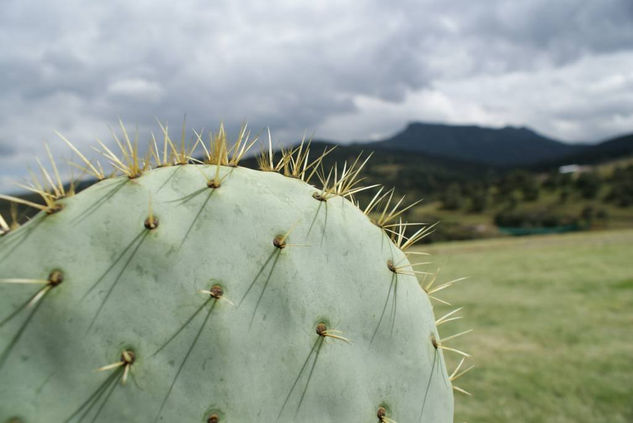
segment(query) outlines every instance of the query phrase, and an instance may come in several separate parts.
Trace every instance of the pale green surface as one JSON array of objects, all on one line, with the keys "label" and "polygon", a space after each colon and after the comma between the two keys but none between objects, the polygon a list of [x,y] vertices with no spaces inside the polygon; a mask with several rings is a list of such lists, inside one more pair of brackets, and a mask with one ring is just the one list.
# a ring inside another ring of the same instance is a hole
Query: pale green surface
[{"label": "pale green surface", "polygon": [[[463,306],[465,319],[452,323],[455,330],[475,329],[456,344],[472,353],[478,367],[454,383],[474,394],[472,398],[456,393],[456,422],[480,423],[503,422],[618,423],[633,422],[633,230],[437,244],[424,249],[433,253],[436,264],[441,267],[442,280],[468,275],[470,280],[442,295],[456,306]],[[452,308],[436,306],[436,315]]]},{"label": "pale green surface", "polygon": [[[104,181],[65,201],[63,211],[49,216],[39,215],[32,223],[0,239],[0,278],[46,278],[52,268],[62,268],[66,279],[43,299],[0,369],[0,421],[17,414],[27,423],[65,421],[114,372],[95,372],[97,368],[118,361],[122,348],[134,348],[138,358],[132,367],[132,380],[100,396],[84,420],[106,422],[153,422],[183,360],[189,354],[160,415],[163,422],[204,422],[209,410],[219,410],[224,422],[274,422],[281,413],[281,422],[373,422],[379,405],[386,403],[395,422],[418,422],[429,376],[433,372],[422,422],[452,422],[453,398],[442,358],[429,342],[435,323],[428,299],[412,276],[397,276],[397,302],[387,298],[393,274],[387,269],[386,260],[401,261],[402,255],[368,219],[348,201],[335,197],[324,204],[312,198],[313,188],[299,180],[241,168],[221,168],[229,173],[219,190],[209,190],[200,169],[212,177],[215,166],[187,166],[158,169],[135,180],[120,178]],[[40,287],[0,284],[0,319],[5,318]],[[314,328],[322,318],[353,341],[349,344],[328,337],[322,346],[308,384],[315,353],[300,372],[318,338]],[[225,287],[225,296],[236,304],[218,301],[210,312],[213,300],[159,353],[152,355],[210,298],[196,291],[210,288],[213,279]],[[34,309],[25,309],[0,329],[0,349],[4,350]],[[153,213],[161,220],[158,228],[150,233],[143,228],[151,192]],[[292,229],[286,249],[278,250],[272,244],[273,238]],[[193,342],[207,315],[208,319],[194,348]],[[94,325],[90,324],[102,304]]]}]

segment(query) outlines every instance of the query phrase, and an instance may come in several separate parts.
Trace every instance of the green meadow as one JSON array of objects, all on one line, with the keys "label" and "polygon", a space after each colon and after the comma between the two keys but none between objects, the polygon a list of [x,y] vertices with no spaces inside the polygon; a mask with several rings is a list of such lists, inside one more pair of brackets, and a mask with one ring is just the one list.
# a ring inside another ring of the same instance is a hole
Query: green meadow
[{"label": "green meadow", "polygon": [[[440,334],[444,337],[472,328],[473,332],[447,342],[447,345],[471,353],[475,368],[454,382],[473,396],[456,393],[456,423],[495,422],[593,422],[616,423],[633,422],[633,230],[621,230],[434,244],[418,248],[432,254],[433,266],[441,268],[437,284],[467,275],[467,280],[436,294],[453,305],[434,304],[437,318],[457,307],[464,307],[460,314],[465,318],[440,325]],[[458,361],[457,354],[445,352],[451,371]]]}]

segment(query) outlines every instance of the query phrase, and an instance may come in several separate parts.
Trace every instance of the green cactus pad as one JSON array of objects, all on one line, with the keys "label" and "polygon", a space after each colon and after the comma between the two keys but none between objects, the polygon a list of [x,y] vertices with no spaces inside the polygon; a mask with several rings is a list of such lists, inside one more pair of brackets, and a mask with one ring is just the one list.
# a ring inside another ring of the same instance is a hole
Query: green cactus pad
[{"label": "green cactus pad", "polygon": [[217,166],[190,164],[153,169],[133,179],[123,176],[105,179],[78,194],[58,201],[61,209],[49,214],[41,212],[29,223],[0,237],[0,281],[0,341],[0,422],[17,418],[24,423],[89,421],[94,422],[452,422],[453,390],[441,350],[430,300],[413,275],[396,271],[410,263],[389,237],[349,200],[338,195],[321,202],[312,195],[319,190],[300,179],[240,167],[220,166],[220,187],[209,187],[208,181],[216,175]]}]

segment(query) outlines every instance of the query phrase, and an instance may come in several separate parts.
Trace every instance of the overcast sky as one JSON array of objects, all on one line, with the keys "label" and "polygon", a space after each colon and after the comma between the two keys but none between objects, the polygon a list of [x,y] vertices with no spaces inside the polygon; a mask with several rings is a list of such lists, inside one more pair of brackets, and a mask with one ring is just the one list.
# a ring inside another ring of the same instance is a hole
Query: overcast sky
[{"label": "overcast sky", "polygon": [[108,127],[120,118],[144,138],[158,129],[154,118],[169,122],[175,136],[185,114],[189,127],[213,129],[221,120],[234,133],[244,120],[256,133],[269,126],[274,138],[287,143],[304,134],[341,141],[373,139],[394,133],[411,121],[470,123],[495,126],[525,125],[554,138],[575,142],[594,141],[633,130],[633,0],[485,0],[314,1],[143,1],[59,1],[3,0],[0,23],[0,192],[12,191],[10,181],[23,177],[35,154],[43,155],[42,144],[48,140],[57,156],[71,157],[53,131],[60,131],[85,152],[97,137],[109,141]]}]

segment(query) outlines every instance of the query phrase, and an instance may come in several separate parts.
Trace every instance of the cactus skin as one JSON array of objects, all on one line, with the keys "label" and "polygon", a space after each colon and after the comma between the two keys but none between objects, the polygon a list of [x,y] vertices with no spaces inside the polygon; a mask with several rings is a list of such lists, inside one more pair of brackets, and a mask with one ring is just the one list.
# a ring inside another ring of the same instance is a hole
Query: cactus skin
[{"label": "cactus skin", "polygon": [[[63,208],[52,214],[41,213],[25,226],[0,237],[0,278],[48,279],[54,269],[60,271],[64,279],[56,285],[0,284],[0,352],[0,422],[18,418],[24,423],[79,421],[122,422],[453,422],[453,392],[441,350],[434,343],[438,336],[430,300],[413,275],[394,273],[386,263],[409,263],[404,253],[348,199],[338,196],[322,202],[312,196],[317,189],[301,180],[240,167],[220,166],[222,184],[210,189],[206,182],[216,174],[216,166],[190,164],[153,169],[132,180],[124,176],[105,179],[74,196],[57,201]],[[43,288],[49,288],[33,306],[23,304]],[[149,215],[159,224],[151,230],[146,227]],[[133,360],[123,360],[122,351],[133,352]],[[206,292],[214,286],[221,286],[215,297]]]}]

